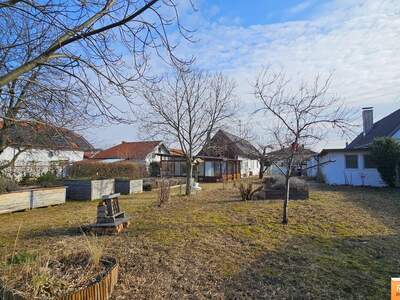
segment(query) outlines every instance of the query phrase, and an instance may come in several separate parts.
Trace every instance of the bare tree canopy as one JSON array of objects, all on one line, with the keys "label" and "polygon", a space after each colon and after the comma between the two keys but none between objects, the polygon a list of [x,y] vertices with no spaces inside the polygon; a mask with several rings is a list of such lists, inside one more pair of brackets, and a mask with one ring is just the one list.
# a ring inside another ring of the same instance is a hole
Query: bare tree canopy
[{"label": "bare tree canopy", "polygon": [[296,88],[292,88],[291,81],[287,79],[283,72],[275,73],[269,69],[265,69],[260,73],[255,82],[254,87],[254,94],[261,107],[255,112],[264,112],[270,123],[273,140],[286,155],[280,159],[285,164],[285,168],[279,168],[286,179],[286,195],[284,203],[283,218],[283,223],[287,225],[288,221],[287,212],[288,208],[290,184],[290,178],[293,176],[292,169],[294,163],[303,150],[305,145],[311,145],[319,141],[325,136],[329,129],[335,129],[344,134],[351,129],[351,112],[340,102],[338,98],[329,93],[332,76],[324,80],[318,75],[311,83],[302,83]]},{"label": "bare tree canopy", "polygon": [[[78,1],[54,0],[40,1],[0,0],[0,112],[3,123],[0,133],[0,154],[8,146],[5,132],[18,121],[23,120],[35,121],[56,126],[73,128],[77,125],[89,125],[95,120],[103,120],[121,122],[128,121],[126,113],[132,106],[132,89],[138,81],[150,81],[154,79],[148,73],[150,56],[156,55],[170,65],[178,64],[185,65],[186,61],[179,59],[174,53],[176,45],[170,40],[171,32],[178,30],[184,38],[190,39],[190,32],[181,26],[177,6],[173,0],[130,0]],[[127,102],[116,104],[113,100],[116,95],[122,96]]]},{"label": "bare tree canopy", "polygon": [[[173,54],[174,47],[167,36],[171,26],[178,27],[183,34],[188,33],[179,23],[178,11],[174,0],[138,0],[70,1],[16,1],[0,1],[0,67],[0,87],[13,81],[41,66],[58,69],[79,80],[86,80],[92,73],[107,83],[112,83],[120,87],[126,82],[143,76],[148,58],[148,50],[152,49],[161,55],[164,51],[173,62],[181,61]],[[133,56],[129,65],[123,66],[122,58],[128,55]]]},{"label": "bare tree canopy", "polygon": [[221,74],[211,74],[196,70],[184,71],[178,68],[173,76],[166,76],[165,80],[156,85],[149,86],[144,89],[143,96],[143,104],[142,108],[144,112],[139,118],[145,130],[150,134],[155,135],[164,139],[177,142],[184,154],[187,168],[187,185],[186,194],[190,195],[190,179],[192,176],[192,172],[194,157],[210,139],[211,135],[219,129],[234,113],[234,92],[235,84]]}]

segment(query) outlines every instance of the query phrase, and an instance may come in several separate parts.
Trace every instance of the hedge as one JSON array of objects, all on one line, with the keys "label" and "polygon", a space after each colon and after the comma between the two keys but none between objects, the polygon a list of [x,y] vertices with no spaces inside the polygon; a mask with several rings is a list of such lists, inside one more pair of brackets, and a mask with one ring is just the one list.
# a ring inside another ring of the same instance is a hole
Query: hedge
[{"label": "hedge", "polygon": [[69,166],[68,165],[67,171],[68,177],[73,178],[87,178],[91,179],[114,178],[140,179],[148,176],[145,166],[141,164],[133,162],[122,162],[108,163],[92,161],[79,161],[81,162],[76,162]]}]

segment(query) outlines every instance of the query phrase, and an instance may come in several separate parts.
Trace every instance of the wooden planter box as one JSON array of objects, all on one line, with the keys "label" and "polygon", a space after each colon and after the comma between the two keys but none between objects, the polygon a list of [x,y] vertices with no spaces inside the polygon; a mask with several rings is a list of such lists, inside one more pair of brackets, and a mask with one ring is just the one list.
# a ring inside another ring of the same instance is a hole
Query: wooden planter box
[{"label": "wooden planter box", "polygon": [[115,182],[115,193],[119,193],[125,195],[126,195],[143,192],[143,180],[136,180],[120,179],[116,179]]},{"label": "wooden planter box", "polygon": [[63,185],[67,186],[67,200],[92,200],[101,199],[105,195],[113,194],[115,192],[114,188],[115,180],[113,179],[104,179],[102,180],[65,180]]},{"label": "wooden planter box", "polygon": [[24,190],[22,191],[18,191],[0,195],[0,214],[7,213],[24,210],[32,208],[31,207],[31,190]]},{"label": "wooden planter box", "polygon": [[[108,258],[108,260],[113,260],[114,264],[106,274],[98,280],[88,286],[70,294],[63,296],[57,300],[106,300],[110,299],[110,298],[118,279],[118,262],[114,259]],[[4,289],[0,289],[0,299],[9,300],[29,300],[12,292]]]},{"label": "wooden planter box", "polygon": [[3,194],[0,195],[0,214],[7,213],[24,210],[61,204],[65,203],[66,195],[66,187],[54,187],[50,188],[46,188],[30,189]]},{"label": "wooden planter box", "polygon": [[57,205],[65,203],[66,197],[66,187],[55,187],[53,188],[48,188],[34,189],[32,190],[31,201],[31,208],[34,208],[45,207],[53,205]]},{"label": "wooden planter box", "polygon": [[[267,200],[271,200],[282,199],[282,201],[285,197],[285,192],[282,190],[276,190],[269,189],[265,190],[262,190],[254,195],[254,199]],[[290,191],[290,200],[305,200],[309,198],[309,192],[308,190],[306,191]]]}]

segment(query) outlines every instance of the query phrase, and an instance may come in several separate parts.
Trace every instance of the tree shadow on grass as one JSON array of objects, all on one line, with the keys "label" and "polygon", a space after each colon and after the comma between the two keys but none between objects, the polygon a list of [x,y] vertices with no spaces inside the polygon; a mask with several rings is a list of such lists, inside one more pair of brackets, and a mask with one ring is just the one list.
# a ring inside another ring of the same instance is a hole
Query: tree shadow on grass
[{"label": "tree shadow on grass", "polygon": [[384,224],[391,227],[394,225],[400,225],[398,221],[400,213],[400,188],[384,188],[362,187],[356,187],[346,186],[336,187],[321,185],[316,191],[322,192],[326,191],[343,193],[344,197],[344,201],[353,203],[366,211],[371,216],[379,220]]},{"label": "tree shadow on grass", "polygon": [[285,245],[273,251],[266,252],[250,265],[225,280],[222,287],[225,297],[229,299],[247,298],[256,299],[389,299],[391,276],[400,274],[400,255],[398,250],[400,246],[400,237],[394,236],[372,236],[326,239],[309,236],[289,240]]},{"label": "tree shadow on grass", "polygon": [[85,232],[85,234],[88,232],[86,227],[84,226],[81,227],[77,226],[73,226],[69,227],[58,227],[45,229],[43,230],[31,231],[25,234],[25,238],[33,238],[52,237],[71,237],[82,236]]}]

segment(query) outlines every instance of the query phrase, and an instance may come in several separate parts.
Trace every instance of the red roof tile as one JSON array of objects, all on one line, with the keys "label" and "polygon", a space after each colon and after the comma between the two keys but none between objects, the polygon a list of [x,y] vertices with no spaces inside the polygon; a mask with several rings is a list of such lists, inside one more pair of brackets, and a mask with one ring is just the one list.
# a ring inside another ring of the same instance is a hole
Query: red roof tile
[{"label": "red roof tile", "polygon": [[3,120],[0,120],[0,127],[4,132],[4,136],[8,139],[7,141],[8,145],[15,146],[33,148],[39,148],[59,150],[93,151],[93,147],[85,138],[73,131],[66,128],[56,127],[56,126],[35,121],[23,120],[17,121],[11,124],[5,129]]},{"label": "red roof tile", "polygon": [[92,157],[94,159],[123,159],[144,160],[147,155],[153,151],[155,147],[159,145],[162,141],[142,141],[140,142],[122,142],[121,144],[117,145],[105,150],[101,151]]},{"label": "red roof tile", "polygon": [[180,149],[174,148],[170,148],[172,149],[169,149],[170,154],[173,155],[180,156],[184,156],[184,152]]}]

